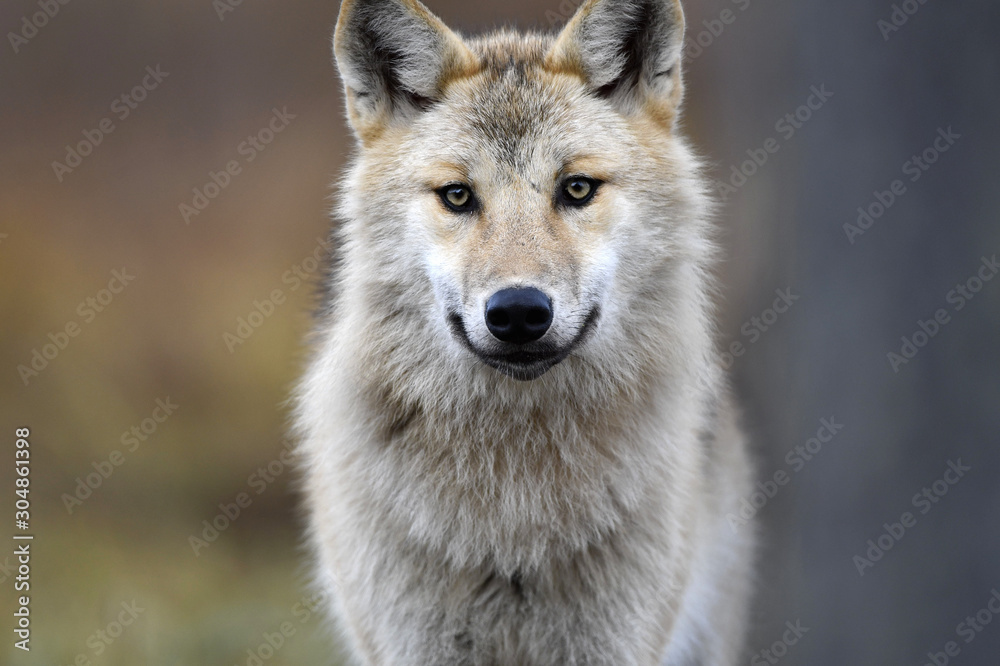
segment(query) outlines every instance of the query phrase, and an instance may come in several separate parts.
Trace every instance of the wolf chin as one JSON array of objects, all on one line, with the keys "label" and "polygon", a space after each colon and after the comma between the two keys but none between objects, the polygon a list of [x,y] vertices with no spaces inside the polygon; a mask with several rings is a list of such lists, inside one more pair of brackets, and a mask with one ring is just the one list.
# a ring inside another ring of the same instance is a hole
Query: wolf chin
[{"label": "wolf chin", "polygon": [[375,665],[730,665],[739,657],[747,611],[753,543],[752,527],[727,523],[750,484],[750,467],[714,348],[712,207],[698,161],[678,133],[684,17],[677,0],[587,0],[558,35],[499,32],[479,38],[460,38],[416,0],[343,0],[333,44],[358,149],[341,184],[334,237],[337,250],[313,342],[314,352],[297,395],[297,429],[317,578],[354,662]]}]

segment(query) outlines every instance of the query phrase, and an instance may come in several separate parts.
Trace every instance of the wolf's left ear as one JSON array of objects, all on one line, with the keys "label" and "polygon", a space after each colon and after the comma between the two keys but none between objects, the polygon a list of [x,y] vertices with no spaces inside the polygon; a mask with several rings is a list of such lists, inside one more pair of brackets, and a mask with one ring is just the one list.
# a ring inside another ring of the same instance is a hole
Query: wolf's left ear
[{"label": "wolf's left ear", "polygon": [[447,81],[473,69],[476,59],[462,40],[417,0],[343,0],[334,37],[334,53],[345,87],[350,121],[363,142],[377,135],[386,127],[396,121],[405,121],[438,99]]},{"label": "wolf's left ear", "polygon": [[581,76],[596,93],[611,100],[627,115],[645,108],[671,127],[674,122],[682,95],[681,65],[684,31],[684,16],[679,0],[587,0],[561,32],[549,53],[546,62],[551,69],[571,72]]}]

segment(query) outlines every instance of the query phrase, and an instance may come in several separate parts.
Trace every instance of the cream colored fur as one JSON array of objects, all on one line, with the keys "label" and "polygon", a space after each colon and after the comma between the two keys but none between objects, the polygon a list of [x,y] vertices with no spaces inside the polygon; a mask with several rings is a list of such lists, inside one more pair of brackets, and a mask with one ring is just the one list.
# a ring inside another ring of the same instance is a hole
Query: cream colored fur
[{"label": "cream colored fur", "polygon": [[[748,490],[751,470],[715,354],[710,208],[698,162],[675,129],[682,90],[680,54],[684,18],[676,0],[589,0],[558,36],[503,32],[477,39],[460,39],[415,0],[344,0],[334,43],[360,148],[340,188],[337,267],[330,278],[330,299],[319,318],[314,354],[298,392],[297,424],[304,463],[304,487],[320,586],[330,594],[331,612],[356,663],[376,665],[731,665],[740,653],[750,586],[753,529],[732,530],[724,518]],[[573,350],[564,360],[526,382],[482,362],[478,352],[497,346],[484,322],[483,306],[490,294],[510,286],[534,286],[552,297],[555,318],[542,343]],[[558,205],[553,196],[566,176],[586,175],[602,182],[591,204],[577,209]],[[481,205],[473,214],[446,210],[436,190],[454,181],[470,185]]]}]

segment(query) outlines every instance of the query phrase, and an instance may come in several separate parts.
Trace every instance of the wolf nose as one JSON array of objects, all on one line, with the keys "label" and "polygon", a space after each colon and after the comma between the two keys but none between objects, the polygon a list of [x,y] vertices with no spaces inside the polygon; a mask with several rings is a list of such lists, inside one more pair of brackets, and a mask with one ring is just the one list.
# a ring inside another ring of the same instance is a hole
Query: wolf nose
[{"label": "wolf nose", "polygon": [[551,300],[540,290],[533,288],[510,288],[501,290],[492,295],[487,302],[485,312],[486,324],[493,336],[504,342],[515,344],[524,344],[540,339],[551,326],[553,316]]}]

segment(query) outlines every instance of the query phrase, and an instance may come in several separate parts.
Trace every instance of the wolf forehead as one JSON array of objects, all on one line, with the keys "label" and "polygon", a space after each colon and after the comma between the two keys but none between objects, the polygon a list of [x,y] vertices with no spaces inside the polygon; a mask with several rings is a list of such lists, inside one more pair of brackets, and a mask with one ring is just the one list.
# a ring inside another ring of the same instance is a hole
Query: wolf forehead
[{"label": "wolf forehead", "polygon": [[462,39],[477,58],[475,70],[489,75],[500,76],[512,70],[523,73],[546,66],[546,58],[555,40],[555,35],[531,32],[520,32],[508,29],[503,29],[490,33],[472,36],[462,35]]},{"label": "wolf forehead", "polygon": [[484,152],[496,162],[522,170],[542,150],[547,158],[564,161],[588,146],[587,131],[599,124],[604,131],[620,123],[609,107],[604,109],[596,93],[577,75],[549,66],[545,57],[554,40],[552,36],[504,31],[465,40],[478,61],[475,69],[462,72],[442,81],[439,101],[429,107],[436,111],[414,125],[416,131],[435,128],[434,137],[446,136],[450,128],[457,153],[465,142],[475,152]]}]

